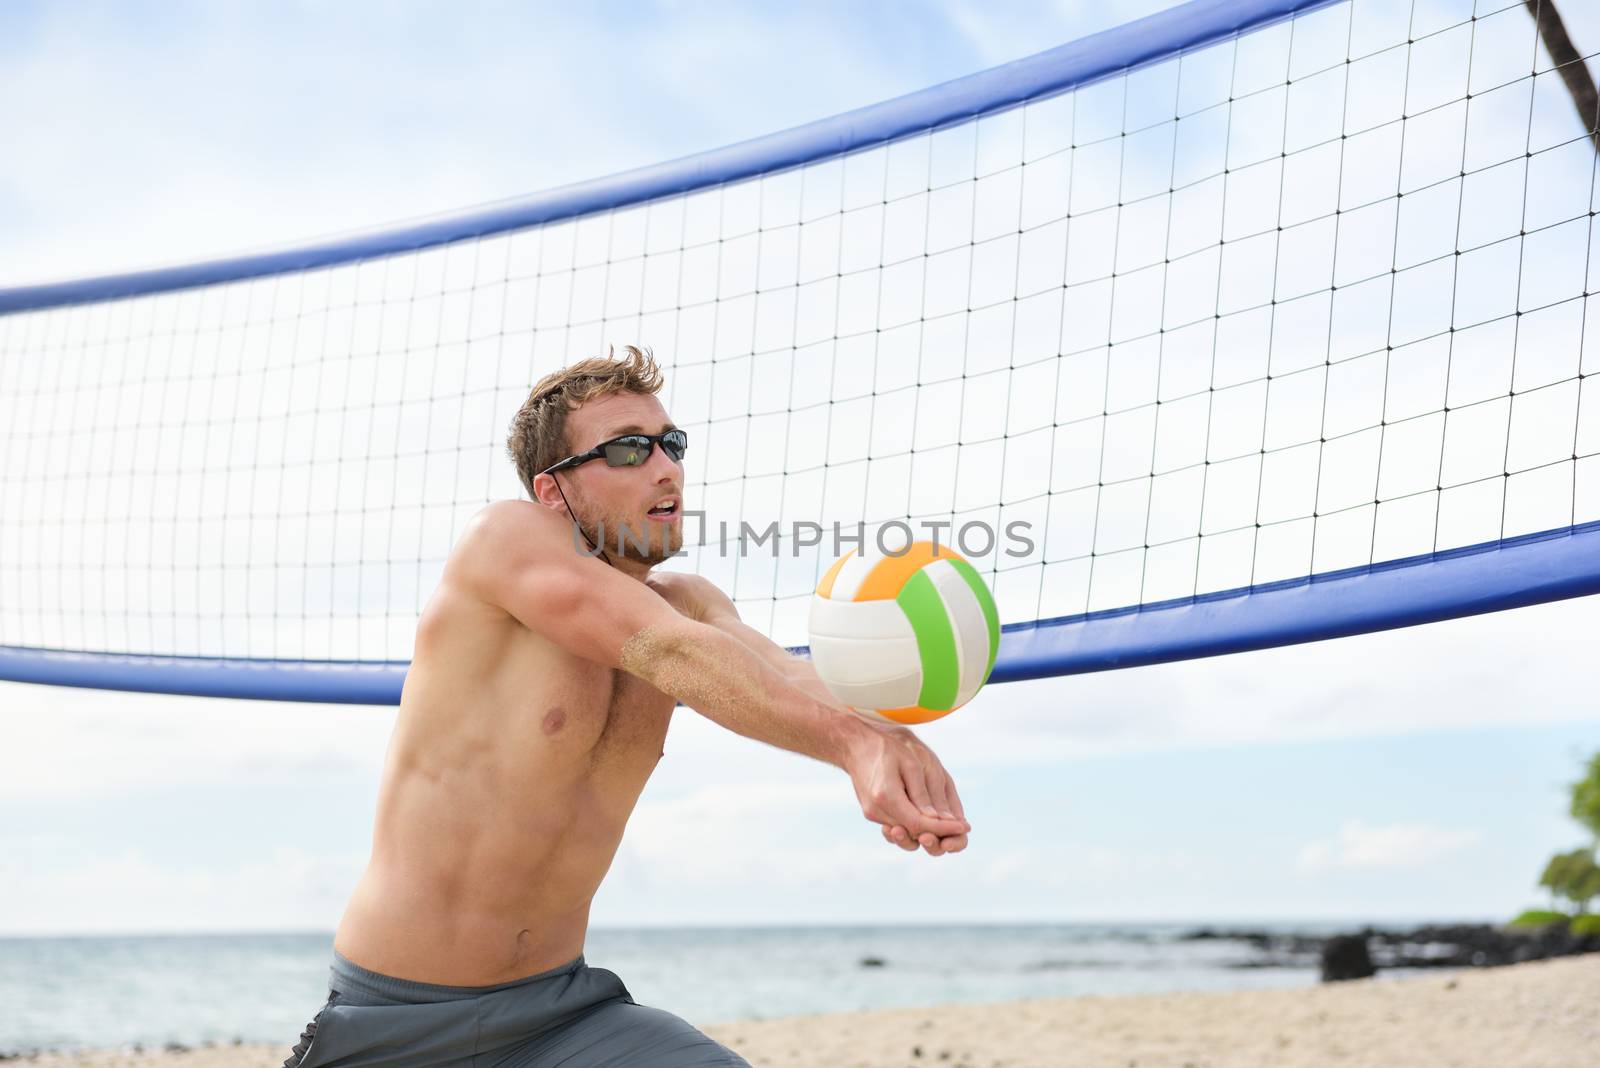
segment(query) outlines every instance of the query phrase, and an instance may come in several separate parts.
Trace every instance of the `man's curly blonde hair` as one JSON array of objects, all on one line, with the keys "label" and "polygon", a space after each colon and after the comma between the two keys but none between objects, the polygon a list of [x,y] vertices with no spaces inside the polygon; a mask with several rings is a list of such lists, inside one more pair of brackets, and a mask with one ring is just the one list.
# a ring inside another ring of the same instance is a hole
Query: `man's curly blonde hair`
[{"label": "man's curly blonde hair", "polygon": [[626,345],[620,358],[613,345],[607,356],[583,359],[546,376],[537,383],[512,420],[507,440],[507,450],[530,499],[537,499],[533,489],[535,475],[575,452],[565,436],[567,417],[578,405],[599,397],[626,392],[648,395],[659,393],[664,379],[649,347]]}]

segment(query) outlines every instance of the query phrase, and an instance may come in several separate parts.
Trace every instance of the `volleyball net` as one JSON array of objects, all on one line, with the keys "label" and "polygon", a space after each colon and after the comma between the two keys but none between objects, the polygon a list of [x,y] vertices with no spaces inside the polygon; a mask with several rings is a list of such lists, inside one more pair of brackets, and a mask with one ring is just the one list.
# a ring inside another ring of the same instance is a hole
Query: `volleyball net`
[{"label": "volleyball net", "polygon": [[[0,679],[186,693],[379,703],[397,701],[418,616],[464,523],[489,500],[524,495],[503,445],[511,417],[541,375],[617,344],[649,344],[664,365],[666,410],[688,432],[686,556],[667,565],[708,575],[775,641],[803,646],[811,591],[850,535],[894,545],[933,533],[960,549],[993,587],[1005,627],[993,679],[1038,677],[1314,640],[1600,591],[1600,326],[1595,115],[1584,115],[1523,2],[1198,2],[931,90],[737,146],[422,224],[233,260],[0,291]],[[1600,41],[1600,18],[1574,4],[1563,16],[1578,45]]]}]

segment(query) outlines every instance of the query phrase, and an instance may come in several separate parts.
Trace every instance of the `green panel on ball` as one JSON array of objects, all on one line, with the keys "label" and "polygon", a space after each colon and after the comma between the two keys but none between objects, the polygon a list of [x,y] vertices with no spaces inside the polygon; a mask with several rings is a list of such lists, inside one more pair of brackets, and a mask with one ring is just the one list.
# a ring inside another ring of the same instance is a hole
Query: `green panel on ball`
[{"label": "green panel on ball", "polygon": [[942,599],[932,581],[920,570],[908,577],[896,599],[911,624],[916,639],[923,672],[923,682],[918,702],[921,707],[933,710],[943,710],[952,708],[959,689],[959,660],[954,632]]}]

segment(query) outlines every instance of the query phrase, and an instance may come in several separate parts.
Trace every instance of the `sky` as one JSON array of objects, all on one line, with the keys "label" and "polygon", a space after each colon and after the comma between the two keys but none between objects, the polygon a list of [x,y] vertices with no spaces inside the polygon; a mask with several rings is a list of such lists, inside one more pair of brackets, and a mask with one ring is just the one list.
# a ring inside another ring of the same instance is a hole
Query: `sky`
[{"label": "sky", "polygon": [[7,99],[30,102],[8,135],[7,167],[0,177],[0,220],[8,237],[0,284],[15,284],[185,261],[451,211],[718,147],[893,97],[1020,57],[1171,5],[1159,0],[988,4],[959,0],[929,4],[611,3],[477,3],[462,9],[416,2],[383,6],[319,3],[7,4],[0,85]]},{"label": "sky", "polygon": [[[1592,598],[1400,631],[1204,661],[989,688],[957,713],[920,731],[953,773],[975,831],[968,851],[941,859],[900,853],[863,821],[843,773],[731,734],[682,708],[592,915],[596,925],[861,921],[1499,919],[1543,900],[1534,883],[1546,857],[1583,841],[1566,814],[1565,788],[1600,742],[1591,648],[1600,602]],[[922,5],[492,5],[331,5],[8,5],[0,18],[0,98],[29,102],[8,119],[7,165],[0,171],[0,286],[181,262],[458,209],[714,147],[860,106],[1029,54],[1167,6],[1163,3],[945,4]],[[364,862],[391,709],[183,698],[0,684],[0,933],[332,929]]]}]

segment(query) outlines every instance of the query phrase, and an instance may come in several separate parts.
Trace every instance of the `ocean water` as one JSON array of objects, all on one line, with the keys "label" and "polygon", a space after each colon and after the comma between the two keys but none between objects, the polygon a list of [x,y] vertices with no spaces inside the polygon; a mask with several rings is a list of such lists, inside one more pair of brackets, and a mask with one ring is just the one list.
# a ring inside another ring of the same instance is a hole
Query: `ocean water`
[{"label": "ocean water", "polygon": [[[944,925],[759,928],[591,929],[584,952],[587,963],[617,972],[637,1001],[669,1010],[698,1025],[822,1012],[1040,997],[1312,985],[1319,981],[1315,960],[1264,968],[1260,952],[1244,941],[1183,939],[1202,924],[1158,925],[1025,924],[1014,925]],[[318,933],[0,938],[0,1053],[145,1045],[262,1042],[290,1046],[325,998],[333,935]],[[1362,925],[1262,924],[1252,929],[1322,935],[1357,929]]]}]

